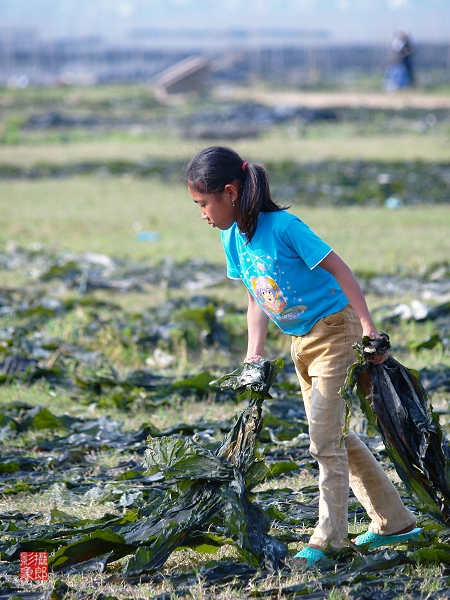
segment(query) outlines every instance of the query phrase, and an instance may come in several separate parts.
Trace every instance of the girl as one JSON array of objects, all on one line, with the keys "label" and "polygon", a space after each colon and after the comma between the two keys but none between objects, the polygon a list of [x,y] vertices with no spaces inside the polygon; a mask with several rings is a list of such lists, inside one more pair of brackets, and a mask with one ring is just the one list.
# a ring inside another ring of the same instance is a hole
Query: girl
[{"label": "girl", "polygon": [[[349,484],[371,519],[369,530],[356,538],[355,543],[373,548],[418,537],[420,529],[415,527],[415,517],[402,503],[395,488],[374,457],[354,432],[350,432],[343,444],[339,444],[345,417],[345,404],[339,393],[347,368],[354,360],[353,344],[364,335],[376,338],[379,334],[369,312],[362,292],[350,269],[336,253],[298,218],[273,201],[270,194],[268,176],[263,166],[242,160],[238,154],[226,147],[211,147],[203,150],[189,163],[187,170],[187,185],[193,200],[200,208],[202,217],[209,225],[219,228],[226,257],[228,277],[242,280],[248,292],[248,348],[245,361],[262,361],[269,319],[292,338],[292,356],[299,380],[309,425],[310,453],[319,464],[319,519],[308,545],[295,556],[298,561],[311,565],[325,556],[324,551],[338,549],[348,544],[348,498]],[[387,359],[386,354],[373,357],[372,362],[378,364]]]}]

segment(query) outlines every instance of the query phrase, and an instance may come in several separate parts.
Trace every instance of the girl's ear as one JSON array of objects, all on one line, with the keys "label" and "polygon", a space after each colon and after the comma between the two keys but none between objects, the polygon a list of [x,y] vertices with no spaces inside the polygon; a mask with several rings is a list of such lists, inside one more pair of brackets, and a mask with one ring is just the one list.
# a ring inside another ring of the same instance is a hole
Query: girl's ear
[{"label": "girl's ear", "polygon": [[240,187],[238,182],[233,182],[231,183],[226,185],[224,189],[224,191],[229,197],[233,204],[239,199],[239,193]]}]

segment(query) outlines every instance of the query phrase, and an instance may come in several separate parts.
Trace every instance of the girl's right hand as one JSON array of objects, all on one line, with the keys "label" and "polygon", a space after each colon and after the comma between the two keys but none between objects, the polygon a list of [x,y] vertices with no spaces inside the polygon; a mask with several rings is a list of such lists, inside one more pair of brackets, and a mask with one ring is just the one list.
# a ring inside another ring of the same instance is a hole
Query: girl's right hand
[{"label": "girl's right hand", "polygon": [[255,354],[257,355],[247,356],[244,361],[245,363],[256,362],[260,362],[265,360],[263,356],[259,355]]}]

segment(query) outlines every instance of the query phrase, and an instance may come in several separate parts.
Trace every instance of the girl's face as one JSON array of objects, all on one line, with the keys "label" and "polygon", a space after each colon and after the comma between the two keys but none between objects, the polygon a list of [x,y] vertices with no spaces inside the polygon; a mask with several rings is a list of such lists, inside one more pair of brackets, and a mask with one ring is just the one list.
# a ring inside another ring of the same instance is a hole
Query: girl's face
[{"label": "girl's face", "polygon": [[228,229],[237,220],[237,211],[238,193],[235,185],[231,184],[226,186],[222,192],[218,193],[200,193],[188,184],[189,192],[194,202],[200,207],[202,219],[209,224],[222,230]]}]

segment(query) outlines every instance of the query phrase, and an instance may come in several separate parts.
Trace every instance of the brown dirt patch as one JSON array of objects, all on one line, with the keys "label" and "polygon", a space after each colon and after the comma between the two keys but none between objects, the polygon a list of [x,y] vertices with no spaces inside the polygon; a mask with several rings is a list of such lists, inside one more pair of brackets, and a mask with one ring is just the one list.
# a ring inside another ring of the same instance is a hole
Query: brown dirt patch
[{"label": "brown dirt patch", "polygon": [[426,94],[421,92],[411,91],[404,91],[392,93],[362,93],[346,92],[338,93],[289,91],[283,92],[271,92],[246,89],[236,89],[231,94],[227,94],[228,98],[235,100],[252,100],[259,103],[269,105],[295,106],[315,109],[322,108],[358,108],[362,107],[374,109],[386,109],[399,110],[410,108],[429,110],[450,109],[450,96]]}]

